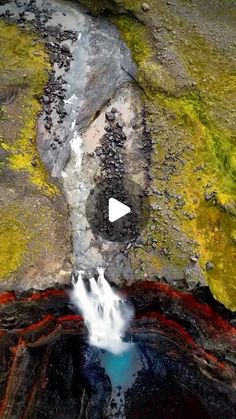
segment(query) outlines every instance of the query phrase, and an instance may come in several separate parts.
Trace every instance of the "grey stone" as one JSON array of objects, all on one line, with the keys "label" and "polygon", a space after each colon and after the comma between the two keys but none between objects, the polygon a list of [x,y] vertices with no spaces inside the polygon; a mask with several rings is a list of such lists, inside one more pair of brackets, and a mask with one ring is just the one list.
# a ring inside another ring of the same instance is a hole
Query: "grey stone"
[{"label": "grey stone", "polygon": [[205,200],[208,201],[209,201],[215,198],[216,197],[216,193],[214,190],[213,192],[207,193],[205,193]]},{"label": "grey stone", "polygon": [[149,11],[150,7],[148,3],[142,3],[142,7],[141,5],[143,11],[145,12]]},{"label": "grey stone", "polygon": [[122,121],[118,121],[117,123],[117,127],[122,129],[124,127],[124,123]]},{"label": "grey stone", "polygon": [[213,263],[209,261],[206,263],[206,270],[209,271],[214,269],[215,267]]},{"label": "grey stone", "polygon": [[96,148],[96,154],[97,156],[101,156],[103,153],[102,149],[98,148],[97,150]]},{"label": "grey stone", "polygon": [[45,125],[45,127],[48,131],[49,130],[51,129],[51,125],[48,121]]},{"label": "grey stone", "polygon": [[44,104],[48,104],[50,101],[50,100],[48,96],[43,96],[42,101],[43,99]]},{"label": "grey stone", "polygon": [[115,116],[114,113],[110,112],[106,112],[106,119],[109,121],[114,121],[115,120]]},{"label": "grey stone", "polygon": [[66,44],[68,43],[63,43],[61,47],[61,50],[66,53],[70,53],[70,47]]}]

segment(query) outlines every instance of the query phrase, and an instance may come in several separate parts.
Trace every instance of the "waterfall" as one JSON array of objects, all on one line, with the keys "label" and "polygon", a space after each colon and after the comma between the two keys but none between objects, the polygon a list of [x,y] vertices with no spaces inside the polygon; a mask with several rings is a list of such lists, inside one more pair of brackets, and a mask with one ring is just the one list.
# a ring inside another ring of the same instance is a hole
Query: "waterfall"
[{"label": "waterfall", "polygon": [[89,278],[89,283],[90,289],[88,290],[82,277],[82,272],[78,272],[78,278],[73,280],[73,290],[71,294],[71,299],[83,316],[89,335],[89,343],[94,346],[107,350],[117,355],[129,349],[131,344],[123,341],[123,338],[133,316],[133,310],[125,302],[111,287],[104,276],[104,268],[98,268],[98,273],[99,275],[97,281],[93,278]]}]

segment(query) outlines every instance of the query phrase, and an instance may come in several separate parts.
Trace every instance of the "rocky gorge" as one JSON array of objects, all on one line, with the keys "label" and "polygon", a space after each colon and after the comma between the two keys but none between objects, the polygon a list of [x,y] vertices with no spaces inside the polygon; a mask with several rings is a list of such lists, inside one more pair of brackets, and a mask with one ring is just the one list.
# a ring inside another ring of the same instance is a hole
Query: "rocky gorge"
[{"label": "rocky gorge", "polygon": [[[162,418],[187,418],[190,414],[194,417],[235,418],[235,329],[229,322],[231,316],[221,307],[212,307],[204,301],[204,293],[199,293],[195,296],[185,293],[175,291],[166,285],[148,281],[139,285],[123,288],[122,291],[135,307],[136,317],[129,330],[126,339],[136,343],[140,359],[141,367],[136,376],[134,383],[126,393],[124,409],[125,416],[116,411],[117,403],[111,400],[111,383],[102,366],[98,349],[88,346],[85,339],[86,333],[80,316],[76,314],[68,301],[68,289],[51,289],[39,292],[9,292],[1,295],[1,336],[0,347],[2,363],[1,376],[1,416],[7,418],[17,417],[100,418],[105,417],[110,402],[114,412],[107,417],[136,417],[148,418],[155,417],[157,408]],[[119,385],[116,393],[122,392]]]},{"label": "rocky gorge", "polygon": [[[2,418],[67,417],[84,418],[125,417],[154,418],[159,411],[161,418],[236,418],[235,365],[235,144],[235,1],[175,0],[171,2],[151,0],[147,4],[137,0],[83,0],[79,2],[33,0],[25,1],[0,1],[0,75],[0,186],[1,190],[0,227],[0,291],[0,410]],[[137,367],[128,387],[114,389],[111,377],[102,364],[103,351],[88,345],[83,319],[70,302],[71,274],[81,269],[89,276],[94,275],[98,266],[104,266],[106,277],[115,289],[120,290],[135,310],[135,316],[125,336],[126,341],[135,342]],[[117,238],[115,230],[106,228],[106,210],[97,197],[112,192],[120,199],[138,210]]]}]

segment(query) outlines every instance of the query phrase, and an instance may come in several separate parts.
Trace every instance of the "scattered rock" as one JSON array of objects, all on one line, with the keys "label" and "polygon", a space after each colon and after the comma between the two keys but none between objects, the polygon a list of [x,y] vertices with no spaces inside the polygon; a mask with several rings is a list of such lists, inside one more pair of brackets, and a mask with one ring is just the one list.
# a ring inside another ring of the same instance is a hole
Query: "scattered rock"
[{"label": "scattered rock", "polygon": [[213,192],[207,193],[205,193],[205,200],[208,201],[209,201],[215,198],[216,197],[216,193],[214,190]]},{"label": "scattered rock", "polygon": [[142,7],[141,5],[143,12],[145,12],[149,11],[150,7],[148,3],[142,3]]},{"label": "scattered rock", "polygon": [[70,53],[70,48],[67,43],[62,43],[61,50],[65,53]]},{"label": "scattered rock", "polygon": [[31,164],[34,168],[35,167],[37,166],[37,159],[35,158],[33,158]]},{"label": "scattered rock", "polygon": [[117,407],[117,403],[113,401],[111,401],[110,405],[113,410],[115,407]]},{"label": "scattered rock", "polygon": [[191,262],[196,263],[197,263],[198,259],[196,256],[190,256],[190,258]]},{"label": "scattered rock", "polygon": [[115,116],[113,112],[106,112],[106,118],[107,120],[112,122],[113,121],[115,120]]},{"label": "scattered rock", "polygon": [[124,123],[122,121],[118,121],[117,123],[117,127],[122,129],[124,127]]},{"label": "scattered rock", "polygon": [[101,156],[103,153],[102,149],[101,148],[97,148],[99,149],[96,149],[96,154],[97,156]]},{"label": "scattered rock", "polygon": [[209,271],[214,269],[215,267],[213,263],[209,261],[208,261],[205,266],[206,266],[206,271]]},{"label": "scattered rock", "polygon": [[51,125],[48,121],[45,125],[45,127],[48,131],[49,130],[51,129]]},{"label": "scattered rock", "polygon": [[44,104],[46,104],[50,103],[50,100],[48,96],[43,96],[42,99]]}]

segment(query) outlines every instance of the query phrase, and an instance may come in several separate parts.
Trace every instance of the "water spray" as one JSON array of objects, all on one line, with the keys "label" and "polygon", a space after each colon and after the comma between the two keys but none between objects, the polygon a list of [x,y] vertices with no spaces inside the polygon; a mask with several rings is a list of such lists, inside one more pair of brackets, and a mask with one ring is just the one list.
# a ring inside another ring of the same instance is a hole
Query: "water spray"
[{"label": "water spray", "polygon": [[82,277],[83,272],[79,271],[77,279],[73,278],[73,290],[71,294],[72,301],[83,315],[85,323],[89,333],[89,343],[94,346],[107,350],[117,355],[129,349],[131,344],[123,341],[126,331],[133,317],[133,310],[112,288],[104,276],[104,268],[97,268],[99,275],[97,281],[93,278],[89,279],[90,290],[88,290]]}]

